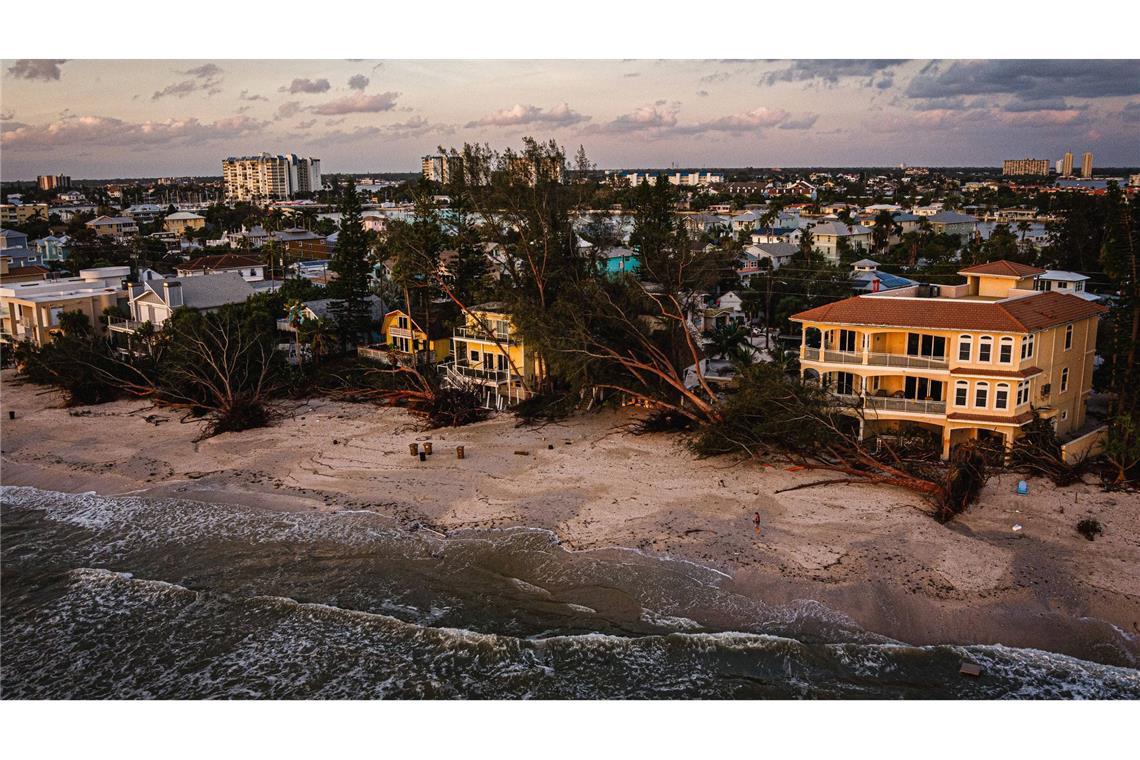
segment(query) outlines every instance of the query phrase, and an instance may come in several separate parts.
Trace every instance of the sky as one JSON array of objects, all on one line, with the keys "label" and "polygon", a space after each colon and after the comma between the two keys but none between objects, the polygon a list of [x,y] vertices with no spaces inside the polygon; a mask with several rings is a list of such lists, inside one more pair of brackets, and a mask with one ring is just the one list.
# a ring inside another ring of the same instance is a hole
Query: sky
[{"label": "sky", "polygon": [[6,181],[59,173],[78,178],[219,175],[224,157],[269,152],[319,157],[323,172],[418,171],[420,156],[467,142],[485,142],[496,148],[519,147],[523,136],[559,140],[571,156],[580,144],[600,168],[863,166],[909,165],[996,166],[1005,158],[1060,158],[1066,150],[1094,153],[1096,166],[1140,165],[1140,61],[1136,60],[384,60],[36,60],[3,60],[0,83],[0,174]]}]

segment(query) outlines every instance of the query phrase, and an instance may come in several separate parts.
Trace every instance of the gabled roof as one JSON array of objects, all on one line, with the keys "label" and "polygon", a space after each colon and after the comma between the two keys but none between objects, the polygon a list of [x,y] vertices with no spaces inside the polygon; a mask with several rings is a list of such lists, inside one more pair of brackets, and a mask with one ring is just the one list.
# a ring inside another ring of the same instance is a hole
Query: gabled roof
[{"label": "gabled roof", "polygon": [[195,220],[200,219],[204,220],[206,218],[201,215],[189,212],[175,212],[177,213],[170,214],[165,217],[165,221]]},{"label": "gabled roof", "polygon": [[965,299],[896,297],[867,295],[857,296],[810,309],[791,316],[792,321],[879,326],[1020,333],[1032,332],[1056,325],[1096,316],[1108,310],[1103,307],[1069,294],[1047,291],[1011,300],[986,302]]},{"label": "gabled roof", "polygon": [[968,267],[958,271],[959,275],[982,275],[1004,277],[1010,277],[1019,279],[1040,274],[1044,274],[1046,270],[1006,260],[999,260]]},{"label": "gabled roof", "polygon": [[165,302],[164,293],[166,286],[181,288],[181,304],[192,309],[210,309],[229,304],[242,303],[255,291],[237,272],[222,272],[211,274],[188,277],[177,280],[170,279],[147,281],[144,285],[145,290],[152,291]]},{"label": "gabled roof", "polygon": [[817,235],[821,234],[828,235],[845,236],[863,234],[871,234],[872,230],[869,228],[858,224],[848,225],[840,221],[827,221],[818,224],[811,228],[812,235]]},{"label": "gabled roof", "polygon": [[103,215],[87,222],[87,226],[93,226],[101,224],[136,224],[134,218],[122,216],[116,217],[112,217]]},{"label": "gabled roof", "polygon": [[205,271],[229,269],[241,269],[260,266],[264,266],[264,263],[259,257],[239,254],[229,254],[201,256],[193,259],[181,266],[176,268],[180,271]]},{"label": "gabled roof", "polygon": [[1056,270],[1046,270],[1039,279],[1062,282],[1082,282],[1090,279],[1089,276],[1070,271]]},{"label": "gabled roof", "polygon": [[[303,306],[318,318],[325,318],[329,316],[330,312],[330,305],[339,299],[326,298],[303,302]],[[383,302],[381,298],[375,294],[371,294],[367,297],[370,307],[370,318],[375,321],[379,321],[384,315]]]}]

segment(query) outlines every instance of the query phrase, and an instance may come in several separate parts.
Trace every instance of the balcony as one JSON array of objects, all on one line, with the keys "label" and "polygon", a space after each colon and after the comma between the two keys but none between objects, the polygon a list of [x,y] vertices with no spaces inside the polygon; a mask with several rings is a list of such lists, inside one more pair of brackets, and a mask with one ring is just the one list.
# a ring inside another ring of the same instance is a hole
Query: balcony
[{"label": "balcony", "polygon": [[883,411],[942,415],[946,413],[946,401],[908,399],[904,398],[862,396],[851,394],[833,394],[834,397],[845,405]]},{"label": "balcony", "polygon": [[509,344],[519,344],[519,339],[505,332],[493,332],[479,328],[473,328],[463,326],[454,328],[454,333],[455,337],[492,342],[497,342]]},{"label": "balcony", "polygon": [[520,376],[513,374],[508,370],[502,370],[486,369],[482,367],[469,366],[457,362],[448,366],[461,375],[483,381],[492,381],[498,383],[521,383],[522,379]]},{"label": "balcony", "polygon": [[109,329],[114,332],[133,333],[140,329],[145,322],[133,320],[125,318],[116,318],[112,317],[107,320]]},{"label": "balcony", "polygon": [[902,354],[838,351],[827,349],[804,347],[801,360],[845,364],[852,364],[883,367],[948,370],[949,362],[944,358],[913,356]]}]

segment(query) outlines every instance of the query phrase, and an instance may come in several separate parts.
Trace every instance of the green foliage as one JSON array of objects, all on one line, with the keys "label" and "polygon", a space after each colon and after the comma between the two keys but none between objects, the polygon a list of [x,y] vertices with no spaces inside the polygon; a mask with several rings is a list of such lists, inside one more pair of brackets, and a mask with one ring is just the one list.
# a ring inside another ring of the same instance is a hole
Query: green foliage
[{"label": "green foliage", "polygon": [[371,294],[370,281],[371,265],[369,261],[370,241],[361,221],[361,206],[353,182],[348,182],[341,193],[339,208],[341,215],[340,229],[336,245],[329,268],[336,276],[326,288],[328,297],[334,299],[329,308],[336,333],[342,350],[367,340],[372,324],[369,298]]}]

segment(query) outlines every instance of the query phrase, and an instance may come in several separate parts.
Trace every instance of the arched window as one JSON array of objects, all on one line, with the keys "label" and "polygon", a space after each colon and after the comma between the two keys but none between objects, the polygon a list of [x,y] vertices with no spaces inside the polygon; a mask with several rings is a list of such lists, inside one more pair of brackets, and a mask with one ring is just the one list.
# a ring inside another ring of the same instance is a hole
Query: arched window
[{"label": "arched window", "polygon": [[976,383],[975,388],[975,393],[974,406],[977,408],[988,408],[988,392],[989,386],[988,382],[981,381]]},{"label": "arched window", "polygon": [[968,335],[963,335],[959,337],[958,348],[958,358],[960,362],[968,362],[971,360],[972,350],[972,337]]},{"label": "arched window", "polygon": [[990,363],[992,359],[992,347],[993,339],[989,336],[982,336],[979,340],[978,357],[977,361],[980,363]]},{"label": "arched window", "polygon": [[1064,350],[1066,351],[1070,350],[1072,346],[1073,332],[1073,324],[1069,323],[1066,328],[1064,344]]},{"label": "arched window", "polygon": [[1001,337],[999,345],[999,363],[1008,364],[1012,362],[1012,356],[1014,340],[1012,337]]},{"label": "arched window", "polygon": [[995,388],[995,409],[1006,410],[1008,406],[1009,385],[1005,383],[998,383]]},{"label": "arched window", "polygon": [[959,407],[966,407],[968,403],[968,382],[959,380],[956,384],[955,389],[955,405]]}]

